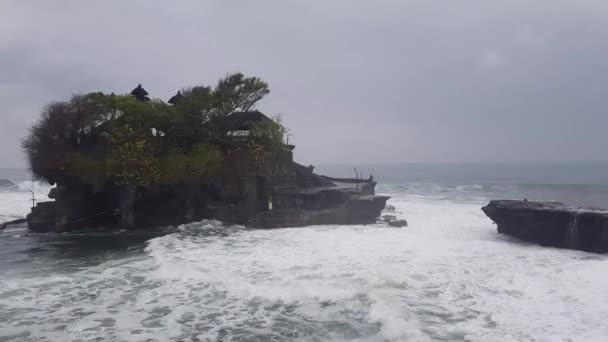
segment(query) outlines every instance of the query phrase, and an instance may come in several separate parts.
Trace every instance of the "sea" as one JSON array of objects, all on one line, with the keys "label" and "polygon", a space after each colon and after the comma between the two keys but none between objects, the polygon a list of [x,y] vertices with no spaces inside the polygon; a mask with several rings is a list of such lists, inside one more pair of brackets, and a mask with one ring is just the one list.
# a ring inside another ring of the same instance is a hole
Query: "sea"
[{"label": "sea", "polygon": [[[383,224],[254,230],[215,221],[206,221],[139,232],[111,232],[93,231],[58,234],[33,234],[18,226],[0,232],[0,341],[415,341],[608,341],[608,256],[577,251],[543,247],[498,234],[495,225],[479,209],[491,199],[555,200],[578,206],[608,207],[608,163],[516,164],[476,164],[330,165],[316,167],[316,172],[354,178],[355,170],[367,178],[371,173],[378,182],[377,193],[392,196],[385,214],[408,220],[409,227],[393,228]],[[0,190],[0,222],[25,216],[34,201],[45,200],[50,186],[32,181],[24,170],[0,170],[0,179],[11,179],[15,186]]]}]

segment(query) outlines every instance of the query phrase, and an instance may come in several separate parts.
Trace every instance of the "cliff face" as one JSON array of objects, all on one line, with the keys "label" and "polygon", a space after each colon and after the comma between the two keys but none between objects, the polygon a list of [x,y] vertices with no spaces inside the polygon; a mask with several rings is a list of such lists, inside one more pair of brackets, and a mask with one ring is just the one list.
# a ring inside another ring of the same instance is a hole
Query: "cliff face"
[{"label": "cliff face", "polygon": [[608,210],[589,209],[572,207],[556,202],[540,202],[501,200],[491,202],[482,208],[485,214],[497,224],[498,232],[543,245],[548,246],[581,250],[602,253],[608,252]]},{"label": "cliff face", "polygon": [[374,181],[356,189],[336,186],[325,178],[315,175],[311,167],[304,167],[293,162],[292,152],[288,150],[275,152],[260,163],[256,163],[245,149],[234,149],[227,154],[222,169],[217,174],[202,181],[142,189],[131,186],[120,186],[109,184],[95,188],[80,183],[73,179],[61,179],[50,195],[56,201],[39,203],[28,217],[29,228],[38,231],[63,231],[94,227],[99,227],[135,229],[156,226],[175,225],[207,219],[213,219],[262,228],[301,226],[315,224],[366,224],[375,222],[389,197],[373,196]]},{"label": "cliff face", "polygon": [[383,196],[367,195],[356,189],[322,189],[300,192],[276,192],[275,197],[277,206],[275,210],[259,212],[247,222],[247,226],[258,228],[269,228],[294,227],[313,225],[333,225],[366,224],[374,223],[384,208],[389,197]]}]

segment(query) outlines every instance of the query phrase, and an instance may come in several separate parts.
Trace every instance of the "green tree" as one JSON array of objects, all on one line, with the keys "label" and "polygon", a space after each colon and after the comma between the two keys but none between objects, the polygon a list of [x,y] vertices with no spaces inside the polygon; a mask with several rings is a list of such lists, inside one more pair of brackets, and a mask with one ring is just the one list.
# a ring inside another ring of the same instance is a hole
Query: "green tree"
[{"label": "green tree", "polygon": [[103,187],[111,176],[110,169],[109,170],[110,165],[105,158],[97,159],[89,155],[83,154],[79,152],[72,152],[67,154],[64,165],[65,165],[65,173],[70,176],[78,179],[83,183],[92,186],[94,190],[102,189]]},{"label": "green tree", "polygon": [[193,146],[187,155],[188,163],[188,177],[199,178],[211,176],[219,170],[223,162],[223,154],[221,150],[214,146],[209,144],[198,144]]},{"label": "green tree", "polygon": [[182,113],[187,129],[182,132],[185,135],[190,135],[196,138],[204,138],[208,136],[208,130],[206,127],[211,119],[211,114],[216,101],[211,88],[204,86],[197,86],[184,89],[181,92],[183,97],[175,106],[178,112]]},{"label": "green tree", "polygon": [[247,111],[255,108],[255,104],[265,97],[270,91],[267,83],[256,77],[247,77],[240,73],[234,73],[220,79],[215,87],[203,86],[204,85],[183,89],[182,92],[183,97],[176,106],[181,111],[190,119],[189,124],[198,127],[198,134],[211,134],[216,133],[219,128],[217,124],[225,117],[230,114],[237,111]]},{"label": "green tree", "polygon": [[221,150],[214,146],[209,144],[197,144],[192,147],[190,151],[186,153],[178,149],[173,149],[164,154],[161,158],[160,167],[161,179],[161,183],[166,184],[175,184],[190,180],[200,180],[213,175],[221,168],[224,158]]},{"label": "green tree", "polygon": [[228,74],[226,77],[219,80],[212,93],[218,102],[214,109],[214,114],[219,117],[224,117],[236,111],[248,111],[255,108],[255,104],[266,96],[270,91],[268,84],[257,77],[247,77],[240,73]]},{"label": "green tree", "polygon": [[84,95],[76,95],[66,102],[54,102],[44,107],[40,119],[30,129],[28,136],[22,140],[22,146],[28,159],[31,171],[36,178],[43,178],[53,184],[60,175],[64,168],[67,155],[80,149],[86,144],[86,139],[94,128],[106,119],[111,111],[102,93],[91,93]]},{"label": "green tree", "polygon": [[113,143],[110,158],[111,171],[118,184],[131,184],[140,187],[148,187],[156,185],[160,179],[159,162],[151,142],[150,135],[143,135],[139,132],[128,125],[124,125],[114,130]]},{"label": "green tree", "polygon": [[56,102],[48,105],[43,109],[40,120],[31,127],[28,136],[22,140],[22,146],[28,159],[30,169],[36,178],[43,178],[52,183],[56,181],[62,167],[64,157],[69,153],[74,151],[76,147],[70,138],[71,134],[71,126],[68,121],[69,119],[69,104],[66,102]]},{"label": "green tree", "polygon": [[[257,77],[247,77],[240,73],[234,73],[220,79],[214,87],[199,86],[183,89],[181,100],[173,106],[156,99],[145,102],[139,101],[128,95],[107,95],[99,92],[73,96],[69,101],[51,103],[43,109],[40,119],[32,126],[28,135],[22,142],[33,174],[38,178],[43,178],[53,183],[65,175],[79,178],[85,183],[98,186],[109,180],[123,184],[127,183],[142,187],[211,176],[221,168],[225,151],[233,147],[227,139],[223,119],[232,112],[253,110],[258,102],[269,93],[268,84]],[[256,150],[261,155],[270,150],[280,148],[286,131],[279,119],[274,123],[264,123],[253,129]]]},{"label": "green tree", "polygon": [[282,118],[280,114],[277,115],[273,116],[272,121],[264,121],[255,124],[250,131],[251,140],[247,144],[250,156],[257,165],[259,165],[273,153],[280,151],[286,148],[284,141],[285,136],[289,130],[282,124]]},{"label": "green tree", "polygon": [[250,131],[250,134],[253,139],[266,146],[272,149],[278,149],[284,147],[284,138],[288,131],[286,127],[282,124],[282,118],[280,114],[279,114],[272,117],[272,121],[266,121],[260,122],[255,124]]}]

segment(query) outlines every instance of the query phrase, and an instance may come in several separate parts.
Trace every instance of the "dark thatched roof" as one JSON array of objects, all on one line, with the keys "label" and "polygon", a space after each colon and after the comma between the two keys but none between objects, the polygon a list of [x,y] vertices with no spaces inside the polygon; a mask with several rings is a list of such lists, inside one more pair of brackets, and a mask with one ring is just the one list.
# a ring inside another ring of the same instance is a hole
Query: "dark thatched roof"
[{"label": "dark thatched roof", "polygon": [[145,102],[150,101],[149,97],[147,96],[149,95],[147,91],[140,85],[142,84],[138,84],[138,85],[136,88],[131,91],[131,95],[135,97],[137,100]]},{"label": "dark thatched roof", "polygon": [[134,89],[131,91],[131,95],[138,97],[148,96],[149,95],[147,91],[143,88],[141,84],[137,84],[139,85]]},{"label": "dark thatched roof", "polygon": [[224,119],[224,123],[225,127],[229,130],[249,130],[256,124],[261,122],[272,121],[271,119],[264,114],[258,111],[249,111],[245,112],[235,112],[229,115]]},{"label": "dark thatched roof", "polygon": [[174,105],[178,103],[183,97],[183,94],[182,96],[181,91],[178,91],[177,94],[170,98],[168,102],[169,104],[173,104]]}]

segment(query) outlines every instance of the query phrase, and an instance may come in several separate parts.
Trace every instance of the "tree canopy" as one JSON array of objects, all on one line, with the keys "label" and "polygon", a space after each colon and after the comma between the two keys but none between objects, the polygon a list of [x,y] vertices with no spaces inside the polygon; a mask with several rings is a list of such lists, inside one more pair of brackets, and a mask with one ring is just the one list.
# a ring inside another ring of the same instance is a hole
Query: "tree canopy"
[{"label": "tree canopy", "polygon": [[[269,92],[268,84],[257,77],[247,77],[239,72],[221,78],[215,86],[198,85],[182,89],[170,104],[157,99],[142,98],[143,88],[136,94],[123,95],[105,94],[99,92],[73,96],[70,100],[51,103],[43,108],[40,119],[30,128],[29,135],[21,141],[34,176],[54,183],[63,176],[78,176],[88,183],[101,183],[111,180],[119,184],[128,183],[143,187],[195,179],[211,175],[221,167],[223,157],[231,143],[221,122],[232,112],[252,110]],[[285,130],[280,121],[252,129],[252,137],[258,145],[270,150],[280,147]]]}]

